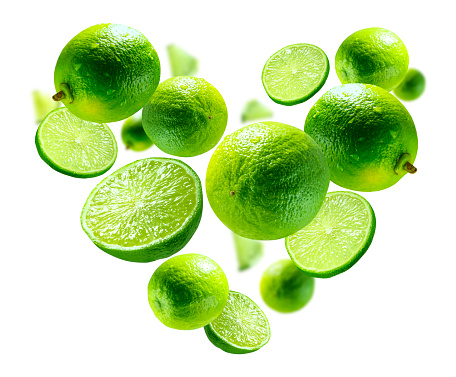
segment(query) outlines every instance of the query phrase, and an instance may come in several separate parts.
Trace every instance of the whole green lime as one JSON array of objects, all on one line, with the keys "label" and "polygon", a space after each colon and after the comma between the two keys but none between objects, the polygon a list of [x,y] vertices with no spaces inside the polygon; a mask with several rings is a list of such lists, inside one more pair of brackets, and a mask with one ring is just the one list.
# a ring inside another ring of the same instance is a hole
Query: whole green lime
[{"label": "whole green lime", "polygon": [[295,264],[289,259],[276,261],[266,269],[262,276],[260,284],[260,291],[263,299],[268,306],[277,311],[285,313],[297,311],[305,306],[311,300],[314,290],[314,278],[307,275],[295,266]]},{"label": "whole green lime", "polygon": [[412,68],[408,70],[408,71],[405,77],[399,85],[394,90],[394,94],[400,99],[409,101],[416,99],[421,96],[424,91],[425,87],[425,78],[423,74],[419,71]]},{"label": "whole green lime", "polygon": [[183,330],[190,330],[203,327],[220,315],[227,301],[229,291],[227,278],[220,266],[211,259],[203,255],[197,254],[183,254],[169,259],[159,266],[151,277],[148,287],[148,297],[149,303],[155,315],[162,323],[171,328]]},{"label": "whole green lime", "polygon": [[221,138],[227,125],[227,109],[223,98],[216,88],[202,78],[179,76],[166,80],[160,84],[152,97],[143,108],[143,126],[146,133],[157,147],[164,152],[175,156],[188,157],[202,154],[213,148]]},{"label": "whole green lime", "polygon": [[407,173],[416,173],[416,168],[412,165],[417,155],[418,143],[417,135],[413,120],[407,110],[397,98],[380,87],[364,84],[348,84],[333,88],[327,92],[316,102],[307,115],[304,129],[321,147],[326,157],[332,182],[345,188],[357,191],[376,191],[385,189],[395,184]]},{"label": "whole green lime", "polygon": [[301,229],[311,221],[318,212],[323,201],[329,185],[329,173],[325,158],[320,148],[310,136],[295,127],[281,123],[268,121],[250,124],[225,137],[213,154],[209,163],[206,176],[206,191],[209,202],[217,217],[230,229],[235,233],[246,238],[264,240],[280,239]]},{"label": "whole green lime", "polygon": [[153,94],[158,85],[160,77],[160,64],[158,56],[154,48],[144,35],[137,30],[127,26],[115,24],[98,24],[90,27],[82,31],[69,41],[60,54],[54,72],[54,83],[57,94],[53,97],[56,101],[61,100],[73,114],[84,120],[100,123],[114,122],[127,118],[141,109]]},{"label": "whole green lime", "polygon": [[147,135],[144,130],[142,124],[142,119],[141,114],[135,114],[135,115],[127,119],[124,123],[121,130],[121,137],[127,149],[135,151],[143,151],[151,147],[153,143]]},{"label": "whole green lime", "polygon": [[352,34],[342,42],[336,54],[335,61],[336,72],[342,84],[355,83],[365,83],[379,86],[388,91],[392,90],[400,83],[407,73],[409,58],[407,50],[401,39],[394,33],[386,29],[374,27],[360,30]]}]

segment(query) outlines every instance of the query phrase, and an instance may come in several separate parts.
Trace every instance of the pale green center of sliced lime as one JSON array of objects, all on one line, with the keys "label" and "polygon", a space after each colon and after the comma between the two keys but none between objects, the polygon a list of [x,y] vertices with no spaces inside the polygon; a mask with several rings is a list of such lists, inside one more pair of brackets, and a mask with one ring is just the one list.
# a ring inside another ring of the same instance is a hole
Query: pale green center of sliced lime
[{"label": "pale green center of sliced lime", "polygon": [[316,271],[324,271],[331,270],[346,263],[355,257],[363,247],[370,234],[372,220],[372,216],[368,205],[358,198],[345,193],[341,194],[328,195],[325,199],[319,213],[306,227],[287,238],[288,249],[292,251],[295,261],[306,269]]},{"label": "pale green center of sliced lime", "polygon": [[298,45],[296,46],[290,46],[279,51],[270,58],[265,69],[264,78],[264,82],[270,94],[277,98],[288,99],[294,99],[306,96],[317,87],[318,87],[325,75],[327,63],[326,57],[323,52],[311,46]]},{"label": "pale green center of sliced lime", "polygon": [[107,125],[85,121],[75,116],[64,107],[55,111],[48,116],[40,127],[39,134],[39,140],[42,150],[53,163],[67,170],[79,173],[88,173],[102,169],[112,164],[113,160],[116,156],[116,147],[115,140]]},{"label": "pale green center of sliced lime", "polygon": [[239,293],[230,291],[226,306],[222,312],[210,325],[217,335],[226,341],[237,347],[246,348],[258,347],[268,340],[269,334],[269,324],[263,312],[258,307],[258,306],[245,296]]},{"label": "pale green center of sliced lime", "polygon": [[141,161],[117,172],[107,178],[90,199],[89,207],[85,216],[85,221],[87,226],[96,238],[106,244],[117,245],[123,247],[132,247],[146,245],[173,234],[182,227],[196,209],[198,200],[196,183],[194,177],[190,175],[184,167],[174,163],[157,160],[141,160]]}]

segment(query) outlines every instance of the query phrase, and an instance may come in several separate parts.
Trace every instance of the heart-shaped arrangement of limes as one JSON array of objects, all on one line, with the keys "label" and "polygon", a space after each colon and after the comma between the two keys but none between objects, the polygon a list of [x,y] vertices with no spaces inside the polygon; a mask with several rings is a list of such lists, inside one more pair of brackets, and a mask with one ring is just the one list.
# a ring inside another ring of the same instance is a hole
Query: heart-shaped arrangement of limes
[{"label": "heart-shaped arrangement of limes", "polygon": [[[142,33],[130,27],[114,24],[100,24],[85,29],[68,42],[59,56],[54,73],[55,94],[52,98],[63,103],[64,107],[51,106],[35,93],[35,103],[46,103],[47,115],[37,109],[37,118],[42,120],[36,133],[36,147],[41,158],[56,171],[73,177],[87,178],[105,174],[115,162],[118,151],[116,140],[108,123],[126,119],[121,130],[122,140],[128,150],[139,152],[157,148],[172,156],[168,158],[150,156],[127,164],[106,177],[93,189],[81,211],[81,227],[94,244],[108,254],[130,262],[147,262],[168,258],[153,273],[148,286],[148,300],[153,313],[167,327],[184,330],[203,328],[209,340],[220,349],[235,354],[254,352],[270,340],[269,322],[260,307],[244,294],[230,290],[226,275],[217,263],[204,255],[191,253],[173,256],[187,245],[203,218],[203,193],[201,180],[188,163],[174,157],[194,157],[215,149],[208,165],[205,186],[208,202],[219,220],[232,231],[240,270],[251,268],[263,255],[263,240],[283,239],[290,258],[273,263],[263,274],[260,286],[261,296],[269,307],[280,312],[294,312],[306,306],[314,293],[315,278],[328,278],[347,271],[365,254],[372,242],[376,226],[375,213],[369,202],[355,191],[371,192],[390,188],[406,175],[415,173],[418,142],[414,122],[405,107],[390,91],[406,101],[418,98],[424,90],[424,76],[415,69],[408,70],[408,51],[398,36],[386,29],[370,28],[357,31],[342,42],[335,57],[335,69],[342,85],[329,89],[313,105],[300,128],[267,119],[274,113],[267,106],[254,99],[246,103],[240,121],[255,121],[222,138],[228,122],[227,107],[220,92],[203,78],[192,77],[198,70],[198,60],[177,45],[167,46],[173,76],[160,83],[160,61],[156,50]],[[265,91],[274,103],[287,106],[299,104],[311,98],[324,86],[330,70],[329,60],[322,49],[309,43],[298,43],[281,48],[266,61],[261,76]],[[350,191],[327,192],[330,181]]]}]

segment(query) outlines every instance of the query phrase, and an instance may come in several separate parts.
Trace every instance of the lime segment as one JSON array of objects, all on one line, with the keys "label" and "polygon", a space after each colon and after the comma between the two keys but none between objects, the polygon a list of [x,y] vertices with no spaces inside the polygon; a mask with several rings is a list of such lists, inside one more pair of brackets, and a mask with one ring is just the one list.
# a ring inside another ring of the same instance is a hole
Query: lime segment
[{"label": "lime segment", "polygon": [[59,108],[50,112],[41,123],[37,131],[35,141],[38,152],[41,158],[50,166],[61,173],[75,177],[86,178],[100,175],[107,171],[115,162],[117,155],[117,144],[114,135],[106,124],[93,123],[80,119],[64,108]]},{"label": "lime segment", "polygon": [[233,233],[234,244],[238,261],[239,270],[241,271],[249,268],[256,264],[261,258],[263,254],[263,246],[262,242],[255,240],[248,239],[240,236],[235,233]]},{"label": "lime segment", "polygon": [[293,105],[301,103],[307,100],[320,90],[327,78],[329,73],[329,62],[327,56],[321,49],[314,45],[301,43],[292,45],[285,47],[278,51],[270,57],[263,68],[262,77],[263,86],[271,99],[275,102],[284,105]]},{"label": "lime segment", "polygon": [[227,302],[223,311],[215,320],[204,327],[208,339],[216,346],[226,352],[230,353],[239,354],[248,353],[256,351],[265,345],[270,340],[270,329],[268,321],[265,315],[255,303],[245,295],[234,291],[230,291]]},{"label": "lime segment", "polygon": [[82,210],[81,223],[84,230],[92,241],[105,252],[121,259],[137,262],[148,262],[170,256],[183,248],[193,235],[199,224],[202,213],[202,190],[199,177],[189,166],[179,160],[164,158],[148,158],[131,163],[111,174],[95,187]]},{"label": "lime segment", "polygon": [[327,194],[319,213],[308,225],[301,230],[285,238],[286,249],[296,266],[310,276],[323,278],[335,276],[349,269],[363,256],[371,244],[375,231],[376,222],[373,210],[369,203],[361,196],[352,192],[337,191]]}]

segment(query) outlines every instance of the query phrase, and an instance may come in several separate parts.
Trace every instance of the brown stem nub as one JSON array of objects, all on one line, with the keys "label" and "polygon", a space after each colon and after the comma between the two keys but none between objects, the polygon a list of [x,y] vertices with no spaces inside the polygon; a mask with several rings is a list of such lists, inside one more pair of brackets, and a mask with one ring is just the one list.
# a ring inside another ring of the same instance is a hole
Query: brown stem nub
[{"label": "brown stem nub", "polygon": [[412,174],[415,174],[417,172],[417,168],[409,162],[407,162],[404,164],[404,168],[408,173]]},{"label": "brown stem nub", "polygon": [[62,91],[59,92],[52,96],[52,99],[55,101],[60,101],[66,97],[64,92]]},{"label": "brown stem nub", "polygon": [[233,196],[235,195],[235,192],[234,191],[230,191],[230,195]]}]

